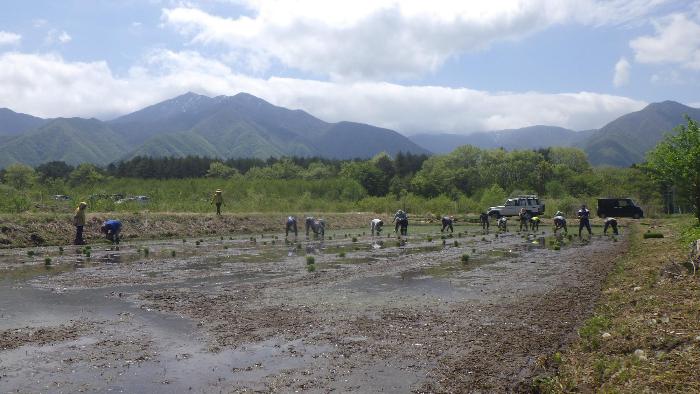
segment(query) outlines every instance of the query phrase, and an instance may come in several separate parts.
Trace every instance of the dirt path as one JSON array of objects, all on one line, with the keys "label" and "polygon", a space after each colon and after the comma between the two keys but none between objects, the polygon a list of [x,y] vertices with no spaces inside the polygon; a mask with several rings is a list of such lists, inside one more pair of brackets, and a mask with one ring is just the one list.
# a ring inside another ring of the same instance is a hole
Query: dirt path
[{"label": "dirt path", "polygon": [[[0,386],[22,391],[40,391],[58,381],[65,392],[86,387],[90,390],[230,392],[253,390],[276,392],[296,391],[482,392],[526,390],[547,356],[571,341],[577,327],[589,314],[614,257],[627,250],[627,240],[596,236],[590,240],[564,239],[561,250],[552,250],[552,238],[545,234],[484,235],[475,226],[457,226],[454,238],[441,239],[435,227],[413,227],[408,242],[398,245],[395,238],[372,238],[355,229],[329,231],[326,241],[304,240],[288,244],[278,233],[254,236],[175,240],[123,244],[119,250],[92,249],[89,258],[72,250],[43,249],[30,258],[23,249],[13,249],[0,256],[5,279],[0,287],[0,340],[14,342],[7,334],[21,327],[50,330],[69,327],[71,319],[90,323],[90,329],[76,327],[74,334],[45,341],[15,343],[0,353]],[[82,347],[81,357],[71,358],[71,366],[102,371],[97,375],[68,373],[63,356],[73,346]],[[48,360],[38,372],[26,367],[40,354]],[[315,272],[307,269],[307,259],[313,255]],[[48,267],[41,262],[47,257],[53,259]],[[27,370],[32,370],[31,381],[26,379]]]}]

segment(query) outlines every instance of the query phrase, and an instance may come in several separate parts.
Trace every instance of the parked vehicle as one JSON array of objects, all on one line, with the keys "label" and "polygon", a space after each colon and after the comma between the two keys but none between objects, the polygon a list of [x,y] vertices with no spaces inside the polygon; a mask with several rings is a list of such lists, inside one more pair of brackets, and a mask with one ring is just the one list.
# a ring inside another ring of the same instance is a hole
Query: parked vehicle
[{"label": "parked vehicle", "polygon": [[609,217],[630,217],[636,219],[644,217],[643,210],[635,204],[633,200],[629,198],[599,198],[598,200],[597,215],[602,218]]},{"label": "parked vehicle", "polygon": [[503,206],[490,207],[487,211],[488,215],[497,217],[506,216],[517,216],[522,208],[523,208],[532,216],[542,215],[545,211],[545,204],[539,200],[538,195],[521,195],[512,198],[508,198]]}]

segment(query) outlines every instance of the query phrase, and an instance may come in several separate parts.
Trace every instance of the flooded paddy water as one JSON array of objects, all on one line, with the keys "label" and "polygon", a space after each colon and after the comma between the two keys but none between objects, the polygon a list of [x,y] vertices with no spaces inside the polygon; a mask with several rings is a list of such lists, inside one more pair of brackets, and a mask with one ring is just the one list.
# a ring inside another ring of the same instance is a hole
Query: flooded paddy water
[{"label": "flooded paddy water", "polygon": [[627,249],[625,237],[554,237],[548,228],[535,233],[484,234],[479,227],[462,225],[443,240],[438,226],[411,226],[408,237],[398,241],[392,231],[372,238],[365,229],[341,229],[328,231],[324,240],[305,237],[284,239],[284,234],[247,234],[210,238],[183,238],[144,242],[123,242],[118,248],[99,243],[88,248],[71,246],[0,250],[0,387],[3,392],[60,392],[91,391],[140,392],[336,391],[376,392],[491,390],[521,389],[538,371],[538,358],[564,347],[592,306],[613,258]]}]

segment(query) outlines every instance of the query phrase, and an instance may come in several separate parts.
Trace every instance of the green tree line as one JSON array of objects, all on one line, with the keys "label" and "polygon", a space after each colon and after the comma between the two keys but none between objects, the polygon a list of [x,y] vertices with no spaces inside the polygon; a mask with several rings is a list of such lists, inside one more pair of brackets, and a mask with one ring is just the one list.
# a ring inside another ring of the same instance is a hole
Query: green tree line
[{"label": "green tree line", "polygon": [[[431,156],[400,153],[393,157],[383,153],[367,160],[335,160],[299,157],[221,160],[197,157],[173,158],[153,158],[139,157],[100,168],[90,164],[82,164],[74,167],[62,162],[46,163],[34,168],[18,164],[12,165],[0,172],[3,182],[0,192],[0,212],[17,212],[46,209],[54,205],[51,195],[69,195],[74,200],[92,198],[92,210],[147,209],[165,211],[207,211],[210,194],[216,188],[224,188],[228,209],[237,212],[299,210],[322,211],[365,211],[390,212],[401,206],[417,211],[439,214],[482,211],[489,206],[503,203],[504,198],[512,194],[536,193],[547,199],[549,207],[569,211],[582,202],[592,203],[597,196],[630,196],[645,204],[660,204],[659,183],[642,167],[623,168],[591,167],[583,151],[573,148],[550,148],[535,150],[506,151],[502,149],[485,150],[470,146],[462,146],[448,154]],[[146,205],[131,201],[119,202],[120,198],[131,195],[147,195],[150,199]]]}]

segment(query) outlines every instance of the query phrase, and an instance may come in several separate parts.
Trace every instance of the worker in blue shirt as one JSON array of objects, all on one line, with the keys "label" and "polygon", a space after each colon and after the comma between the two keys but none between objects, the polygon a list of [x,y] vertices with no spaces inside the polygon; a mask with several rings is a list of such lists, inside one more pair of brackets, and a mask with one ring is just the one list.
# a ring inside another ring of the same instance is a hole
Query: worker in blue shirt
[{"label": "worker in blue shirt", "polygon": [[107,239],[111,241],[114,244],[119,244],[120,239],[120,235],[122,224],[119,220],[114,220],[110,219],[110,220],[105,221],[101,227],[101,232],[105,234]]}]

